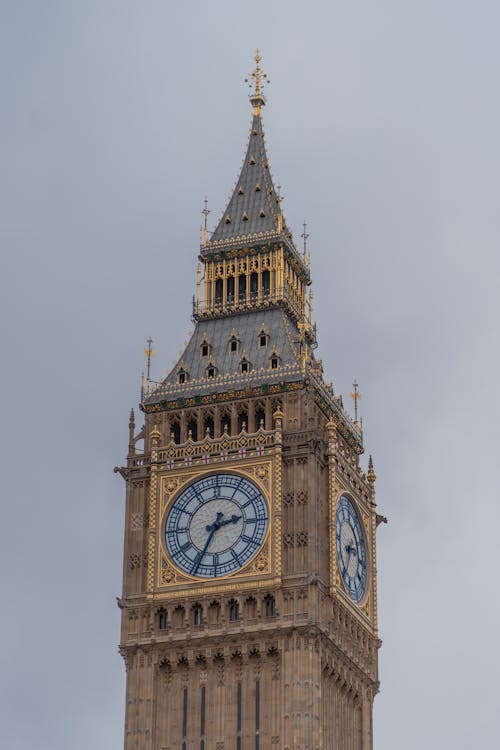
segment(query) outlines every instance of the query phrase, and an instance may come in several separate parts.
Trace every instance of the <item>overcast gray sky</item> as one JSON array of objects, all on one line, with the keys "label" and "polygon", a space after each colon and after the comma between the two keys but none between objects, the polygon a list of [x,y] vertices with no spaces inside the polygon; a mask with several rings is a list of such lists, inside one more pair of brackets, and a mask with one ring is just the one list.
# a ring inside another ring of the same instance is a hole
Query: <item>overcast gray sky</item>
[{"label": "overcast gray sky", "polygon": [[379,508],[391,521],[379,529],[380,692],[375,705],[376,750],[494,747],[498,736],[500,604],[498,594],[500,499],[498,490],[499,352],[500,6],[497,0],[389,0],[345,2],[185,2],[112,0],[3,0],[0,4],[0,294],[2,337],[2,616],[0,620],[0,718],[2,746],[11,750],[106,750],[122,748],[125,674],[118,649],[124,486],[111,469],[125,457],[129,409],[137,404],[145,338],[155,338],[154,377],[169,369],[188,333],[203,196],[208,195],[211,227],[222,213],[243,157],[251,115],[244,80],[258,45],[271,82],[264,120],[272,173],[283,186],[285,215],[299,243],[303,219],[308,220],[319,342],[327,376],[347,403],[354,377],[360,384],[367,451],[375,456]]}]

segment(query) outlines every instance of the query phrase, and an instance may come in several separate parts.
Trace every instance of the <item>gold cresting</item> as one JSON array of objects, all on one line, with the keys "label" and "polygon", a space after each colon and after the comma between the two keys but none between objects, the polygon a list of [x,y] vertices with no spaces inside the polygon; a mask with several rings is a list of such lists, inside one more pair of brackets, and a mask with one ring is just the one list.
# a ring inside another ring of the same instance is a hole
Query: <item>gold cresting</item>
[{"label": "gold cresting", "polygon": [[260,62],[262,58],[259,49],[257,49],[254,58],[257,66],[254,69],[245,80],[251,88],[254,87],[254,92],[250,99],[253,106],[253,114],[258,116],[261,112],[261,107],[265,105],[266,102],[263,93],[263,87],[264,83],[270,83],[267,74],[260,68]]}]

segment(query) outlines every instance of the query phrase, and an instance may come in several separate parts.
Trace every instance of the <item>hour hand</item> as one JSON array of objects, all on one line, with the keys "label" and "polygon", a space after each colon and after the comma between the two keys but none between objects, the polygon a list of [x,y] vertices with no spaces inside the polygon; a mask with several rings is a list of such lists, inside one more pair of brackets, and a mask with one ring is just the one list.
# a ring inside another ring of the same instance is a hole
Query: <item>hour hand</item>
[{"label": "hour hand", "polygon": [[242,517],[243,516],[238,516],[233,514],[230,518],[220,522],[220,526],[223,526],[232,523],[234,524],[238,522]]}]

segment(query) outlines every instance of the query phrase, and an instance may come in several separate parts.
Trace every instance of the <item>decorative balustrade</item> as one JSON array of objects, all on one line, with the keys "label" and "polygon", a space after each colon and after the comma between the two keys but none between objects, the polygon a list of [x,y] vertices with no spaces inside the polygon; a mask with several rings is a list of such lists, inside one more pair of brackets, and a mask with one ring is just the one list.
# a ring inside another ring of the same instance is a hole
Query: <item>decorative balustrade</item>
[{"label": "decorative balustrade", "polygon": [[[197,442],[190,437],[183,443],[175,443],[171,440],[167,445],[156,448],[157,463],[164,464],[166,469],[172,469],[181,466],[206,465],[212,463],[226,462],[235,459],[241,460],[248,457],[265,455],[276,443],[276,430],[266,430],[261,428],[254,433],[247,433],[245,429],[236,435],[230,435],[225,431],[222,436],[214,438],[207,436]],[[143,455],[129,456],[127,464],[128,468],[140,468],[149,466],[151,462],[150,455]]]},{"label": "decorative balustrade", "polygon": [[304,311],[301,306],[299,293],[294,291],[290,285],[287,284],[281,288],[269,291],[251,292],[242,296],[236,294],[232,296],[227,295],[225,300],[217,298],[213,301],[204,300],[200,301],[193,300],[193,319],[223,316],[229,314],[233,315],[251,310],[264,308],[279,305],[284,305],[289,309],[294,318],[298,320],[304,317]]},{"label": "decorative balustrade", "polygon": [[236,389],[252,384],[285,379],[289,381],[292,376],[297,376],[298,380],[303,374],[303,369],[300,364],[284,364],[275,369],[264,368],[257,368],[244,373],[238,372],[215,376],[210,378],[206,377],[197,379],[191,378],[184,383],[165,383],[160,384],[146,383],[143,388],[142,401],[152,397],[158,398],[172,396],[179,397],[198,389],[203,393],[211,388],[219,390],[232,387]]}]

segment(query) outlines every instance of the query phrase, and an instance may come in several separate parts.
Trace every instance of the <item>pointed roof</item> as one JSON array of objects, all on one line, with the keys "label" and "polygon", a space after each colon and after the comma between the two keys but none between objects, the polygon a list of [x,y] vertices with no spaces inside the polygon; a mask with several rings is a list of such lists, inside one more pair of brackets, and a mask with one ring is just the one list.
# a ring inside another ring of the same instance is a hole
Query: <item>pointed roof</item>
[{"label": "pointed roof", "polygon": [[210,238],[210,242],[225,240],[266,232],[279,232],[283,229],[279,197],[273,184],[266,152],[262,120],[259,106],[258,113],[253,115],[246,155],[233,193],[217,227]]},{"label": "pointed roof", "polygon": [[259,66],[261,58],[258,49],[255,56],[256,66],[248,78],[253,79],[254,91],[250,97],[253,113],[246,155],[233,193],[217,226],[210,238],[202,243],[201,254],[205,255],[243,245],[249,246],[275,240],[285,243],[293,253],[299,256],[293,242],[292,235],[285,222],[281,209],[281,198],[274,186],[270,171],[266,150],[261,111],[266,102],[262,92],[262,85],[268,78]]}]

